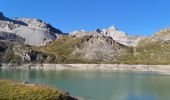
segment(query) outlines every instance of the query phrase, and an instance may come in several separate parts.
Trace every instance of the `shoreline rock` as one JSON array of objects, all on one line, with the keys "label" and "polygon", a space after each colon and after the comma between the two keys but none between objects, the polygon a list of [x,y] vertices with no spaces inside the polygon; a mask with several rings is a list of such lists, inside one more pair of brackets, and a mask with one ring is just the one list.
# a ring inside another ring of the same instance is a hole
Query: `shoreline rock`
[{"label": "shoreline rock", "polygon": [[30,70],[28,69],[41,70],[75,70],[80,71],[91,70],[110,71],[125,71],[142,72],[155,72],[163,74],[170,74],[170,65],[135,65],[119,64],[42,64],[44,65],[40,64],[24,64],[21,66],[14,66],[11,64],[2,64],[1,69],[23,69]]}]

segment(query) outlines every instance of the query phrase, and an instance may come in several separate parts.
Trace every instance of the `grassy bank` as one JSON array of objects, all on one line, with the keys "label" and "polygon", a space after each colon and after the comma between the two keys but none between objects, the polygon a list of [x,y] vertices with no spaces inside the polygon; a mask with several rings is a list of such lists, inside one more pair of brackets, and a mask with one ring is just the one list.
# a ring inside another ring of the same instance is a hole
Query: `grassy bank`
[{"label": "grassy bank", "polygon": [[118,58],[117,63],[134,64],[146,64],[161,65],[165,65],[170,64],[170,44],[166,43],[150,43],[152,44],[147,44],[137,47],[135,51],[131,50],[133,49],[127,51],[127,52]]},{"label": "grassy bank", "polygon": [[12,81],[6,80],[0,80],[0,100],[77,100],[72,98],[73,97],[68,96],[68,94],[55,89],[50,88],[45,86],[40,85],[28,84],[23,84]]},{"label": "grassy bank", "polygon": [[77,55],[72,54],[74,50],[80,41],[80,39],[79,38],[75,38],[67,36],[63,36],[61,37],[55,41],[49,44],[48,46],[44,47],[32,47],[34,50],[48,54],[51,54],[55,56],[55,59],[50,63],[61,64],[66,64],[73,63],[71,64],[78,63],[86,64],[89,63],[98,63],[98,62],[86,59],[81,58]]},{"label": "grassy bank", "polygon": [[165,42],[151,42],[141,41],[140,45],[137,47],[131,48],[133,47],[126,47],[126,52],[116,58],[116,60],[100,61],[85,59],[81,58],[78,54],[73,54],[73,52],[76,47],[80,41],[80,39],[67,36],[64,36],[62,37],[45,47],[33,47],[33,49],[37,51],[54,55],[56,59],[53,60],[52,63],[59,64],[77,64],[75,63],[82,64],[92,64],[90,63],[97,64],[102,64],[100,63],[109,64],[144,64],[149,65],[147,64],[156,65],[165,65],[170,64],[170,44]]}]

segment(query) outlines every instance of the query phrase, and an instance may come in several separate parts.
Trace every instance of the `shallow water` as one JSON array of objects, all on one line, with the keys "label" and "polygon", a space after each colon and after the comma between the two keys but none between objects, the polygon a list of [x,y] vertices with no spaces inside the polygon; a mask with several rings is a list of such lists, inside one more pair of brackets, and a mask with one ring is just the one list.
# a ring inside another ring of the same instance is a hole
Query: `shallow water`
[{"label": "shallow water", "polygon": [[60,71],[53,71],[33,70],[0,70],[0,79],[10,79],[19,81],[24,82],[22,81],[27,81],[33,83],[39,83],[48,85],[53,87],[62,89],[66,91],[69,91],[70,94],[74,96],[78,96],[86,98],[90,100],[170,100],[170,75],[162,75],[155,73],[144,72],[140,73],[134,72],[125,72],[103,71],[72,71],[68,70]]}]

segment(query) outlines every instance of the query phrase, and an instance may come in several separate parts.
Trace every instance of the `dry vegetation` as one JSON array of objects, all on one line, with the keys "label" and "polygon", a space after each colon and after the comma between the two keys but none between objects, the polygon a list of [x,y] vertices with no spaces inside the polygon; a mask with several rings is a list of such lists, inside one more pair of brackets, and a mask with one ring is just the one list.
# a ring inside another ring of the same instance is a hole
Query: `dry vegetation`
[{"label": "dry vegetation", "polygon": [[27,85],[19,83],[12,81],[4,80],[0,80],[0,99],[3,100],[77,100],[75,99],[74,99],[68,96],[68,94],[55,89],[50,88],[45,86],[37,85],[29,85],[29,84]]}]

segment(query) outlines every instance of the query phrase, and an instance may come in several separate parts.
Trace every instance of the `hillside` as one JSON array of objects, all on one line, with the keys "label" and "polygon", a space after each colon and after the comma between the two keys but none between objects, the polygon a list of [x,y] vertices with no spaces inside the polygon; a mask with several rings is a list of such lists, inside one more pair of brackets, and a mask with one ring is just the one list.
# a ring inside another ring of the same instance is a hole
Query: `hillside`
[{"label": "hillside", "polygon": [[46,54],[42,52],[40,52],[33,50],[31,46],[25,45],[21,43],[6,41],[0,41],[0,62],[3,63],[10,63],[20,65],[26,63],[40,63],[44,62],[45,63],[49,63],[53,62],[53,61],[55,58],[56,57],[48,53],[46,53]]},{"label": "hillside", "polygon": [[55,55],[56,59],[56,62],[54,63],[101,63],[114,62],[116,58],[125,52],[126,52],[126,46],[124,46],[118,43],[111,38],[109,37],[105,37],[101,35],[87,35],[82,37],[66,36],[60,37],[59,39],[53,42],[47,46],[45,47],[34,47],[34,50],[41,52],[48,53]]},{"label": "hillside", "polygon": [[33,84],[25,84],[11,81],[5,80],[0,80],[0,96],[1,100],[79,100],[70,96],[69,95],[69,94],[56,89],[53,89],[45,86]]},{"label": "hillside", "polygon": [[168,29],[164,29],[159,32],[155,33],[152,37],[146,37],[140,40],[138,46],[134,48],[135,50],[135,52],[132,52],[132,50],[128,50],[128,52],[125,52],[127,53],[123,55],[118,58],[118,63],[136,64],[170,64],[170,37],[169,39],[170,33],[170,28],[166,28]]}]

